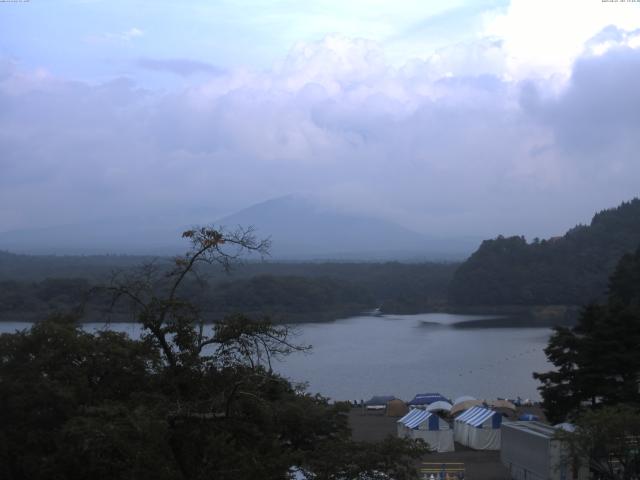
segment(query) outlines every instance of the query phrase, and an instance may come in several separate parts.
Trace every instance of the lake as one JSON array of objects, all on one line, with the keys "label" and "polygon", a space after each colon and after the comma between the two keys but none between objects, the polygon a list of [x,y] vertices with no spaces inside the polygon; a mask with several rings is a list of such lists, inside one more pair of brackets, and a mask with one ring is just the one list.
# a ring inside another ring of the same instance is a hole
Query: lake
[{"label": "lake", "polygon": [[[515,397],[538,399],[537,383],[532,377],[532,371],[546,371],[550,369],[543,350],[552,331],[548,328],[515,327],[508,321],[502,323],[488,320],[495,317],[434,313],[413,315],[358,316],[325,323],[295,324],[297,343],[313,345],[311,353],[297,353],[274,365],[274,369],[296,382],[309,381],[309,390],[339,400],[365,400],[373,395],[394,395],[409,400],[418,392],[439,392],[448,397],[471,395],[478,398]],[[110,328],[137,336],[140,330],[137,324],[113,323]],[[0,322],[0,332],[12,332],[20,328],[27,328],[30,324],[19,322]],[[104,324],[86,324],[88,329],[104,328]]]}]

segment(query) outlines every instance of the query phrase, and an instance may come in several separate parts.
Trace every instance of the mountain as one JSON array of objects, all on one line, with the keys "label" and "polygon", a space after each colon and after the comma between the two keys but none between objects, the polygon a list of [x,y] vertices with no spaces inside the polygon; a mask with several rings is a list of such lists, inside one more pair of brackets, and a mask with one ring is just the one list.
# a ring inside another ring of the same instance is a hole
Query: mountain
[{"label": "mountain", "polygon": [[[272,237],[271,257],[275,259],[292,260],[460,260],[468,256],[479,243],[480,239],[465,238],[455,239],[427,237],[384,219],[347,213],[305,197],[290,195],[269,200],[249,207],[213,222],[228,228],[254,226],[259,237]],[[124,218],[103,220],[37,229],[19,230],[0,233],[0,249],[18,253],[68,255],[134,254],[139,255],[172,255],[184,252],[188,245],[181,238],[181,233],[192,226],[184,219],[151,218]]]},{"label": "mountain", "polygon": [[580,305],[603,299],[607,291],[608,279],[622,255],[635,251],[640,244],[640,199],[636,198],[617,207],[596,213],[589,226],[579,225],[567,232],[564,236],[528,243],[524,237],[501,237],[484,241],[475,253],[458,268],[450,286],[450,302],[459,305]]},{"label": "mountain", "polygon": [[238,225],[255,227],[259,237],[270,236],[272,243],[271,257],[281,259],[338,259],[365,260],[460,259],[468,255],[477,244],[473,239],[449,239],[424,236],[385,219],[347,213],[304,197],[290,195],[273,199],[257,204],[221,219],[215,223],[232,227]]}]

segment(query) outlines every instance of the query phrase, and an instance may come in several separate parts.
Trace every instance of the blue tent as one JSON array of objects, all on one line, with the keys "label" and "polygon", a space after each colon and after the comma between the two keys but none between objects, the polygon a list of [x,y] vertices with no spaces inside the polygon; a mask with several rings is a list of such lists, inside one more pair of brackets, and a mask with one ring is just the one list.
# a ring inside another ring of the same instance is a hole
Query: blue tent
[{"label": "blue tent", "polygon": [[454,439],[459,443],[477,450],[500,450],[502,415],[498,412],[477,406],[475,406],[463,413],[455,419],[454,430]]},{"label": "blue tent", "polygon": [[406,404],[414,406],[418,405],[428,405],[437,401],[443,401],[448,402],[448,400],[442,395],[438,393],[419,393],[421,394],[416,394],[414,398]]},{"label": "blue tent", "polygon": [[539,420],[539,417],[531,413],[522,413],[518,418],[518,420],[523,421],[535,421]]},{"label": "blue tent", "polygon": [[397,421],[398,435],[401,438],[421,439],[426,442],[431,450],[441,452],[445,452],[454,451],[453,432],[448,423],[433,413],[420,409],[412,409],[409,413]]},{"label": "blue tent", "polygon": [[374,396],[363,404],[366,406],[386,406],[387,403],[392,400],[396,399],[396,397],[391,395],[387,395],[389,396]]}]

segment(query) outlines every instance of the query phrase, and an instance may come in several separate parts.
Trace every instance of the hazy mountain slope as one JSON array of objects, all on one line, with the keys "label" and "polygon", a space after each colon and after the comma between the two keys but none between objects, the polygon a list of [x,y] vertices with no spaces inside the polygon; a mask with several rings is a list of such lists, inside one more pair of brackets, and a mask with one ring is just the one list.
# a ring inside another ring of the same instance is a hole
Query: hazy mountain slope
[{"label": "hazy mountain slope", "polygon": [[273,243],[272,254],[273,258],[335,258],[364,259],[461,258],[475,247],[472,241],[429,238],[386,220],[345,213],[301,197],[287,196],[270,200],[250,207],[220,220],[216,223],[232,227],[236,225],[254,225],[259,236],[270,236]]},{"label": "hazy mountain slope", "polygon": [[[359,260],[417,260],[464,259],[479,243],[479,239],[455,239],[427,237],[384,219],[344,213],[336,208],[327,206],[303,197],[285,196],[254,205],[212,223],[232,228],[238,226],[255,226],[258,237],[271,237],[273,246],[271,253],[273,259],[300,260],[318,259]],[[167,255],[182,253],[189,245],[180,238],[182,231],[192,226],[188,219],[173,220],[148,218],[138,219],[122,218],[108,221],[98,221],[0,233],[0,250],[31,254],[82,255],[109,254]]]},{"label": "hazy mountain slope", "polygon": [[608,277],[623,254],[635,251],[640,244],[640,199],[636,198],[617,207],[597,213],[589,226],[578,225],[561,237],[529,243],[522,237],[499,238],[484,241],[479,248],[456,272],[450,287],[450,299],[452,303],[463,305],[546,304],[571,304],[580,305],[602,298],[606,293]]}]

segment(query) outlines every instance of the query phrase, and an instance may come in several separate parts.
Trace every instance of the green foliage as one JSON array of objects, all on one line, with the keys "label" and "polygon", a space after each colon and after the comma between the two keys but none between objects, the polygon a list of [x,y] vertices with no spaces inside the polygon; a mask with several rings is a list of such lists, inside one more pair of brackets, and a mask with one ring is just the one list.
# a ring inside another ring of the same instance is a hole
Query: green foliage
[{"label": "green foliage", "polygon": [[[58,472],[59,465],[73,462],[67,456],[70,448],[87,448],[75,444],[73,439],[90,444],[92,440],[88,437],[78,438],[74,436],[82,425],[87,426],[99,406],[105,416],[114,408],[126,411],[137,403],[136,396],[145,396],[154,386],[153,377],[160,363],[160,358],[146,342],[132,342],[123,335],[112,332],[103,332],[93,335],[79,329],[74,318],[56,316],[33,326],[30,331],[0,336],[0,434],[3,451],[0,456],[6,460],[10,475],[2,478],[64,478]],[[66,478],[85,478],[91,472],[79,468],[77,477],[70,469]],[[115,439],[93,431],[92,435],[111,441]],[[121,433],[116,428],[112,428],[115,437]],[[110,428],[106,423],[102,428]]]},{"label": "green foliage", "polygon": [[371,294],[364,289],[347,282],[324,277],[316,278],[306,278],[302,277],[262,275],[245,280],[220,283],[211,294],[205,297],[201,303],[205,309],[226,312],[261,312],[267,314],[286,316],[290,314],[312,314],[323,311],[352,313],[365,310],[375,304],[375,300]]},{"label": "green foliage", "polygon": [[622,405],[584,412],[576,421],[576,428],[573,432],[559,431],[558,436],[566,445],[566,460],[575,466],[588,462],[589,467],[600,479],[619,480],[637,478],[640,473],[640,413],[638,409]]},{"label": "green foliage", "polygon": [[[202,271],[208,281],[204,284],[194,279],[187,279],[182,286],[182,296],[210,317],[219,319],[236,312],[259,314],[269,314],[274,321],[285,322],[322,320],[352,315],[381,306],[383,311],[389,313],[415,313],[427,311],[445,304],[448,284],[457,265],[432,263],[408,264],[392,263],[353,264],[347,263],[292,263],[288,264],[266,263],[249,263],[239,266],[229,275],[222,275],[205,265]],[[83,305],[89,319],[102,320],[107,300],[91,288],[108,279],[104,271],[112,258],[114,268],[123,263],[122,257],[63,257],[52,259],[33,257],[4,254],[12,268],[4,270],[6,280],[0,280],[0,317],[12,320],[41,318],[51,311],[67,311]],[[63,275],[66,269],[74,271],[90,259],[95,258],[95,264],[89,264],[82,272],[86,277],[46,277],[38,281],[16,280],[24,277],[25,272],[17,273],[21,265],[34,276],[55,273]],[[168,271],[172,265],[164,258],[154,263]],[[125,315],[129,310],[123,305],[112,313]],[[3,275],[2,252],[0,252],[0,279]],[[49,271],[55,267],[54,259],[59,263],[59,272]],[[133,270],[129,265],[124,272]]]},{"label": "green foliage", "polygon": [[541,391],[547,416],[552,421],[561,421],[570,415],[574,415],[587,407],[624,403],[632,405],[640,405],[639,384],[640,380],[640,309],[640,249],[633,255],[624,255],[611,278],[608,300],[605,305],[590,305],[583,310],[576,326],[572,328],[556,328],[545,351],[550,362],[557,368],[553,372],[535,373],[534,377],[542,382]]},{"label": "green foliage", "polygon": [[[292,465],[317,473],[319,478],[341,478],[341,472],[368,471],[405,472],[395,478],[407,478],[404,473],[412,472],[410,460],[426,451],[411,442],[391,440],[383,446],[351,443],[345,406],[298,390],[268,369],[264,353],[246,351],[249,340],[261,342],[282,332],[264,322],[255,324],[239,317],[219,325],[211,353],[188,365],[171,366],[150,339],[134,341],[114,332],[87,333],[78,327],[74,319],[57,317],[35,324],[30,331],[0,335],[0,459],[2,479],[216,478],[221,479],[285,478]],[[290,348],[279,342],[274,342],[285,350]],[[270,356],[279,353],[272,347]]]},{"label": "green foliage", "polygon": [[561,237],[527,243],[524,237],[501,237],[483,242],[479,249],[456,271],[450,287],[450,302],[461,305],[581,305],[602,299],[606,294],[607,280],[621,256],[635,249],[640,243],[640,199],[636,198],[613,209],[597,213],[589,226],[577,226]]},{"label": "green foliage", "polygon": [[85,279],[79,278],[47,278],[40,282],[34,283],[19,282],[11,280],[0,281],[0,315],[13,313],[18,314],[47,312],[53,310],[68,310],[83,304],[88,297],[90,290],[89,282]]},{"label": "green foliage", "polygon": [[228,233],[214,229],[201,229],[185,232],[193,247],[186,255],[175,258],[173,269],[158,269],[153,263],[115,277],[105,291],[113,295],[113,301],[126,300],[144,330],[140,341],[110,331],[90,333],[79,328],[75,317],[54,316],[21,333],[0,335],[0,475],[7,479],[206,479],[289,479],[294,466],[318,479],[377,478],[390,473],[400,480],[414,475],[413,460],[427,452],[424,444],[393,438],[380,445],[352,443],[347,420],[348,404],[331,404],[323,397],[304,392],[273,372],[270,359],[308,348],[290,343],[288,328],[236,315],[216,324],[212,335],[204,335],[202,312],[183,297],[183,287],[201,264],[217,264],[225,268],[244,250],[261,250],[265,244],[254,239],[249,229]]},{"label": "green foliage", "polygon": [[387,480],[391,478],[397,480],[406,480],[416,478],[416,472],[411,463],[424,455],[426,450],[426,444],[420,440],[410,443],[398,438],[389,437],[383,441],[375,444],[353,442],[346,444],[341,444],[331,441],[322,442],[316,448],[316,453],[302,469],[309,477],[319,480],[337,480],[350,479],[373,480]]}]

